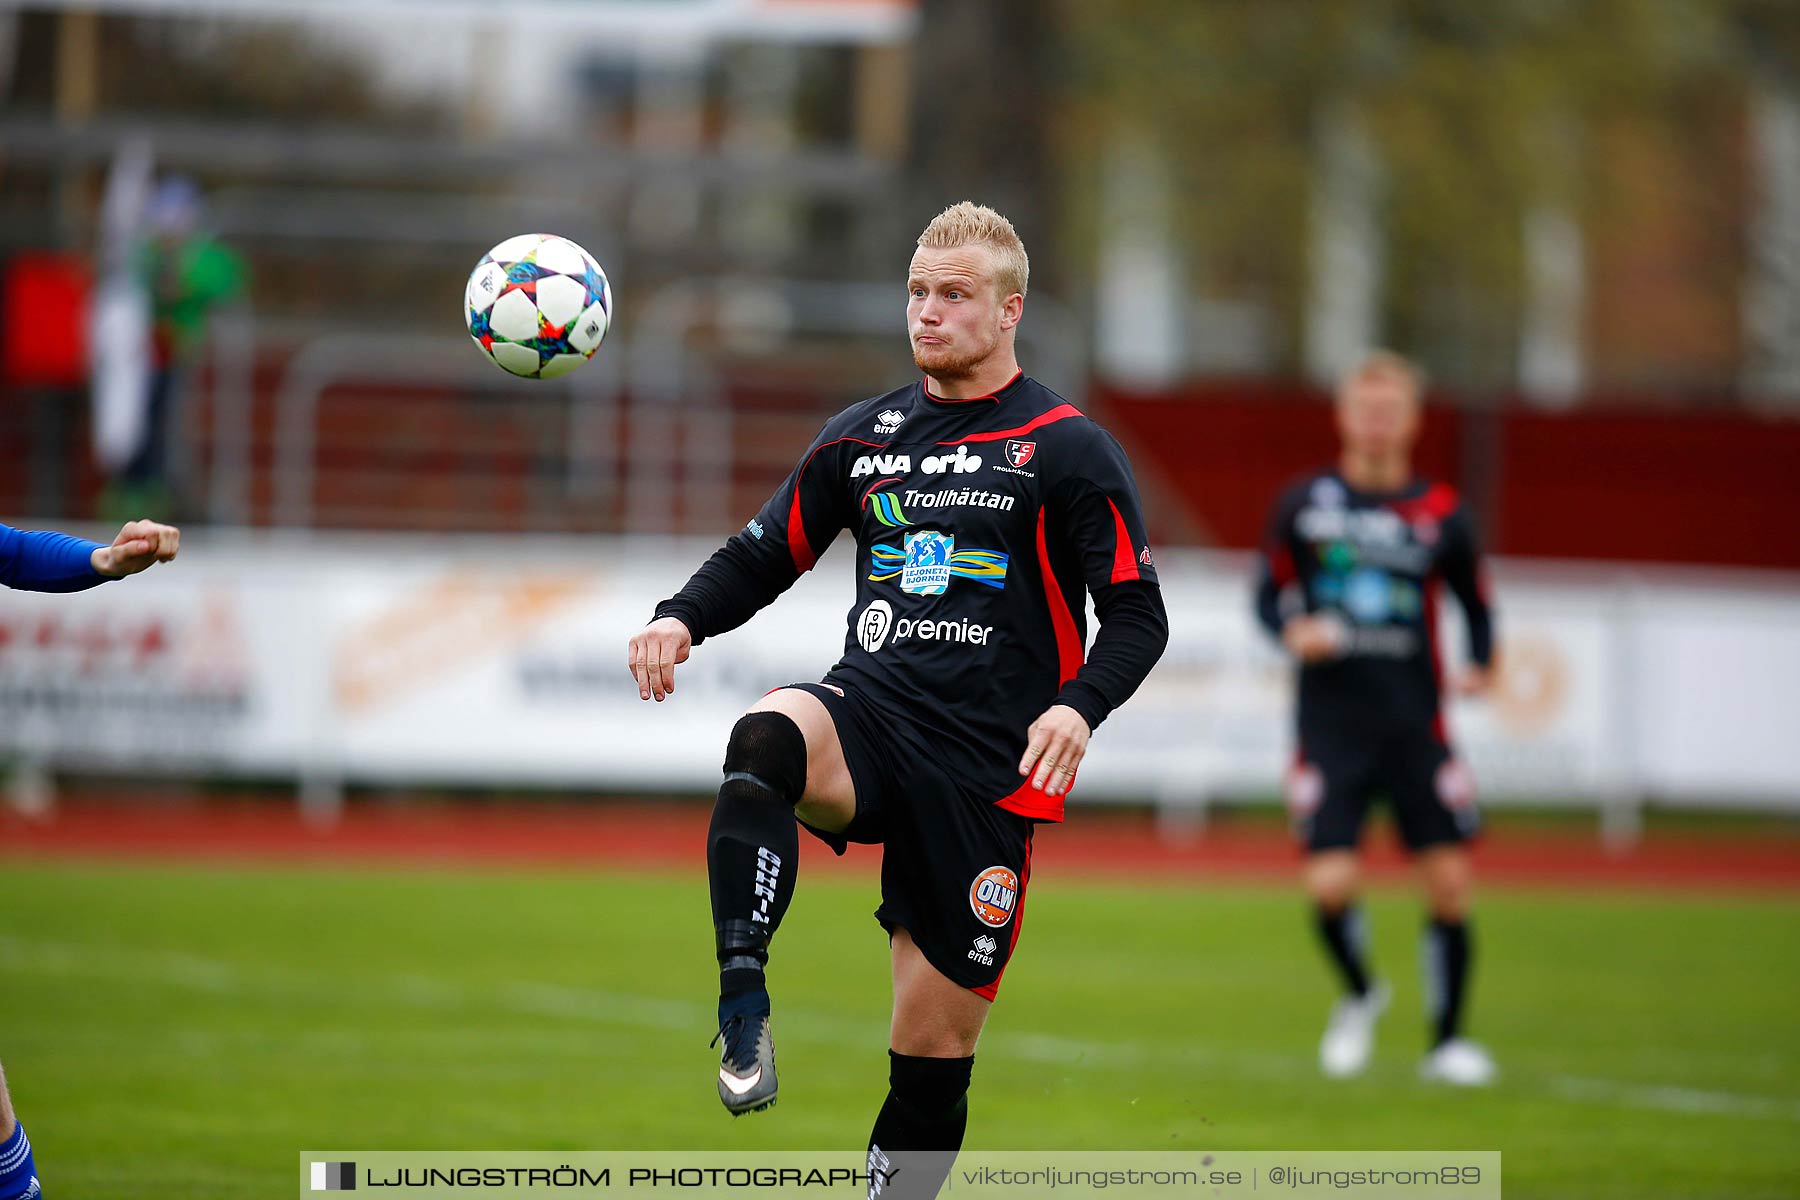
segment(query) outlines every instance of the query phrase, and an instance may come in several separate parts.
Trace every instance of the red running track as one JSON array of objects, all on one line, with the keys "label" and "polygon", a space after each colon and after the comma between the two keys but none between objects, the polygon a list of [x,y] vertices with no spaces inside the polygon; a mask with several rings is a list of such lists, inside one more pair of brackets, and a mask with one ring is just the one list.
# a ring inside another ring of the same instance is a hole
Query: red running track
[{"label": "red running track", "polygon": [[[583,868],[703,868],[707,807],[691,801],[497,805],[450,800],[421,804],[353,803],[338,822],[325,829],[308,825],[291,802],[171,800],[156,796],[137,801],[85,798],[65,801],[50,819],[38,821],[0,812],[0,855],[18,858],[408,865],[446,864]],[[1503,813],[1475,849],[1478,871],[1485,883],[1800,892],[1800,836],[1714,829],[1653,832],[1627,852],[1608,853],[1589,826],[1508,828]],[[1078,809],[1068,824],[1039,828],[1033,866],[1038,874],[1165,883],[1292,879],[1299,859],[1283,831],[1268,821],[1218,820],[1201,835],[1170,838],[1142,815]],[[857,846],[841,861],[812,838],[803,836],[805,869],[875,873],[878,850]],[[1384,830],[1371,835],[1366,862],[1376,878],[1405,878],[1406,863]]]}]

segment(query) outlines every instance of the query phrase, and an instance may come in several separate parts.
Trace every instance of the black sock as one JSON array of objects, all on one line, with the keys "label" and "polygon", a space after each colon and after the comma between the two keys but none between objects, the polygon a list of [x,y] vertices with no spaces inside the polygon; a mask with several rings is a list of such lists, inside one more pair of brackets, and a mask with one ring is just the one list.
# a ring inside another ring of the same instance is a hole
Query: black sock
[{"label": "black sock", "polygon": [[1354,903],[1336,911],[1319,904],[1316,911],[1317,927],[1331,958],[1349,991],[1360,998],[1369,992],[1369,979],[1364,960],[1366,945],[1366,928],[1361,910]]},{"label": "black sock", "polygon": [[792,898],[798,857],[798,829],[793,809],[804,791],[807,747],[799,729],[791,719],[779,713],[759,712],[742,717],[731,734],[724,767],[726,777],[719,791],[710,826],[707,855],[722,997],[764,989],[763,969],[767,961],[769,943]]},{"label": "black sock", "polygon": [[869,1200],[929,1200],[937,1196],[962,1144],[967,1121],[967,1096],[974,1056],[950,1059],[903,1055],[890,1050],[890,1091],[876,1119],[868,1147]]},{"label": "black sock", "polygon": [[1450,921],[1434,918],[1427,923],[1422,949],[1428,1011],[1432,1021],[1432,1043],[1434,1047],[1459,1035],[1468,974],[1472,958],[1472,941],[1466,920]]}]

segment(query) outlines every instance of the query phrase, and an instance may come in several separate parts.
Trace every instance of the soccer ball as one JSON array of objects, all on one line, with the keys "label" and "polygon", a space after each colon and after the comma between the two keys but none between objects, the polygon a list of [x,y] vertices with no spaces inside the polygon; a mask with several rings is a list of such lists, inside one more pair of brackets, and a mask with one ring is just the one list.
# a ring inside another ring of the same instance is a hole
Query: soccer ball
[{"label": "soccer ball", "polygon": [[594,354],[610,326],[614,297],[604,271],[584,249],[568,239],[546,234],[524,234],[502,241],[481,259],[468,280],[465,296],[465,315],[468,331],[481,352],[510,374],[530,378],[555,378],[569,373]]}]

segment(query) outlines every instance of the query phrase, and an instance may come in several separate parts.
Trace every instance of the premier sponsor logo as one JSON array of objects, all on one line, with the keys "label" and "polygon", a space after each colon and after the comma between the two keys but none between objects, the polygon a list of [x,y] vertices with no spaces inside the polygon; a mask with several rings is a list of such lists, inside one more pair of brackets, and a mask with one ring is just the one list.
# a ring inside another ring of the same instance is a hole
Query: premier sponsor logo
[{"label": "premier sponsor logo", "polygon": [[894,618],[892,606],[886,600],[874,600],[856,618],[854,629],[858,644],[867,652],[873,654],[879,652],[890,640],[896,644],[907,640],[936,641],[973,645],[988,645],[994,632],[994,626],[975,623],[966,619]]},{"label": "premier sponsor logo", "polygon": [[1350,626],[1345,653],[1360,657],[1399,659],[1411,658],[1420,651],[1420,637],[1410,629],[1403,626]]},{"label": "premier sponsor logo", "polygon": [[[953,453],[941,455],[927,455],[919,460],[917,471],[928,475],[973,473],[982,467],[983,461],[980,456],[969,453],[967,445],[960,445]],[[856,479],[872,475],[908,475],[914,472],[913,457],[906,453],[864,455],[858,457],[852,467],[850,477]]]},{"label": "premier sponsor logo", "polygon": [[911,639],[930,641],[934,640],[979,645],[987,645],[995,627],[976,624],[966,620],[902,618],[894,624],[894,642]]},{"label": "premier sponsor logo", "polygon": [[885,643],[893,627],[893,609],[886,600],[874,600],[866,607],[856,622],[856,636],[863,649],[872,654],[878,652]]}]

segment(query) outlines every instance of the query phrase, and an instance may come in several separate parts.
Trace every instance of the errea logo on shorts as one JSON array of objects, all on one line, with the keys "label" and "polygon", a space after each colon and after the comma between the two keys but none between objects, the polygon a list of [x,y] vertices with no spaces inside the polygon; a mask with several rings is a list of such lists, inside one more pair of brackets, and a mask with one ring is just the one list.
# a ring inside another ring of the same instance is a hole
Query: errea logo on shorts
[{"label": "errea logo on shorts", "polygon": [[972,911],[983,924],[996,929],[1002,928],[1011,920],[1019,898],[1019,882],[1017,874],[1008,867],[997,865],[981,871],[971,885],[969,895]]},{"label": "errea logo on shorts", "polygon": [[990,967],[994,965],[993,956],[998,948],[998,943],[994,938],[988,935],[982,935],[974,939],[972,948],[967,954],[967,958],[981,965]]}]

